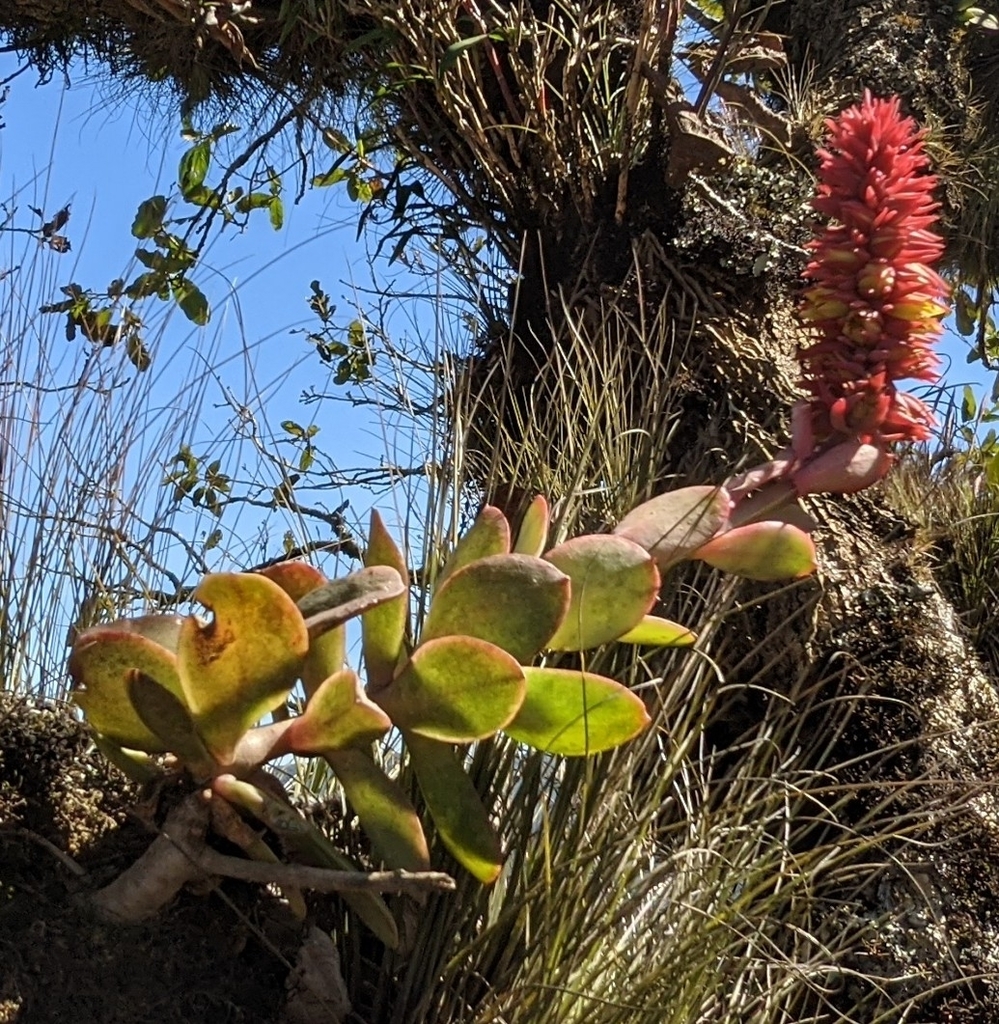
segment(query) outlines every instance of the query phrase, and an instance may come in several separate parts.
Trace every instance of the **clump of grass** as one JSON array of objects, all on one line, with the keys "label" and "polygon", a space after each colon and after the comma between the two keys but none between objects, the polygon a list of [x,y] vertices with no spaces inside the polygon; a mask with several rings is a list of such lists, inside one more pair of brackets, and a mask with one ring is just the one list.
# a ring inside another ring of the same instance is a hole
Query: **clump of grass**
[{"label": "clump of grass", "polygon": [[186,573],[190,549],[171,525],[178,506],[160,485],[163,467],[197,421],[209,379],[200,367],[179,377],[165,353],[150,372],[140,374],[119,349],[100,348],[82,339],[67,345],[63,318],[39,313],[39,307],[56,296],[66,270],[58,257],[30,239],[22,249],[13,233],[5,255],[6,275],[0,295],[0,689],[42,696],[61,696],[65,686],[66,646],[74,629],[113,617],[143,601],[150,589]]},{"label": "clump of grass", "polygon": [[934,574],[953,605],[969,640],[987,664],[999,671],[999,631],[995,629],[994,615],[999,599],[999,476],[994,470],[999,463],[994,452],[956,447],[943,439],[937,452],[923,447],[909,452],[888,479],[888,495],[899,510],[918,525],[920,541],[927,549]]}]

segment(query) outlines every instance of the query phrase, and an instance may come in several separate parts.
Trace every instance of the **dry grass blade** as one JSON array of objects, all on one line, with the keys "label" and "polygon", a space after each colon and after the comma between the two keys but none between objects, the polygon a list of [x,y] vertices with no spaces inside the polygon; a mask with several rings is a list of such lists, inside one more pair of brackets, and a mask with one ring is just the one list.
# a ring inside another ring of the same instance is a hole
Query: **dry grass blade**
[{"label": "dry grass blade", "polygon": [[0,630],[0,688],[52,695],[64,688],[66,647],[74,629],[110,619],[139,601],[165,577],[176,579],[190,559],[178,533],[172,529],[170,491],[154,487],[169,455],[190,432],[199,412],[207,377],[199,371],[180,380],[166,355],[150,373],[138,373],[119,351],[64,341],[62,318],[40,315],[37,308],[56,291],[62,269],[45,250],[11,254],[11,266],[0,303]]},{"label": "dry grass blade", "polygon": [[976,469],[968,453],[947,444],[942,442],[943,459],[933,452],[917,451],[910,452],[888,480],[888,494],[898,509],[917,525],[919,544],[928,547],[935,574],[948,597],[953,603],[963,630],[985,662],[999,672],[999,632],[995,627],[995,610],[999,603],[999,579],[995,570],[999,562],[999,488],[983,468]]}]

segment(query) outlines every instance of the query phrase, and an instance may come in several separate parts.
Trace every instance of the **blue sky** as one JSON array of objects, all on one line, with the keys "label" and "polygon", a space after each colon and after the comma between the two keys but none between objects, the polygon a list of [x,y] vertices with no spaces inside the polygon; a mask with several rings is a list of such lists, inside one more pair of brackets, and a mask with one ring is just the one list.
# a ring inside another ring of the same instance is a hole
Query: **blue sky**
[{"label": "blue sky", "polygon": [[[260,410],[264,400],[273,443],[287,438],[278,425],[287,418],[308,427],[313,416],[321,430],[315,442],[332,456],[338,469],[376,465],[386,459],[405,465],[424,456],[419,445],[407,452],[407,441],[376,408],[326,404],[300,405],[300,396],[309,389],[346,395],[350,389],[334,388],[329,373],[299,330],[319,326],[306,304],[312,279],[318,279],[337,306],[337,322],[345,323],[372,306],[369,295],[375,285],[426,291],[427,281],[414,279],[401,265],[372,264],[364,242],[356,237],[358,208],[348,200],[343,187],[308,191],[298,205],[290,194],[284,196],[285,224],[279,232],[271,228],[265,211],[256,212],[245,231],[215,232],[193,277],[212,302],[211,325],[197,330],[175,309],[152,300],[145,307],[161,331],[156,365],[164,388],[176,387],[193,360],[203,359],[218,369],[199,430],[204,440],[224,432],[238,405]],[[181,138],[179,118],[165,103],[156,111],[138,94],[128,101],[112,88],[80,77],[67,89],[59,79],[38,88],[30,72],[15,78],[0,113],[7,126],[0,132],[0,197],[18,209],[13,224],[28,228],[39,224],[29,205],[44,210],[47,217],[69,202],[73,213],[65,231],[74,245],[70,254],[43,252],[40,256],[59,285],[74,281],[99,290],[119,275],[129,279],[142,270],[131,257],[138,243],[129,232],[139,203],[156,193],[176,193],[178,160],[189,144]],[[398,343],[411,344],[415,334],[431,346],[439,343],[435,335],[459,331],[458,325],[437,322],[427,302],[409,301],[389,311],[388,325]],[[333,509],[347,496],[360,522],[372,500],[363,494],[329,492],[320,501]],[[8,54],[0,59],[0,79],[17,67]]]}]

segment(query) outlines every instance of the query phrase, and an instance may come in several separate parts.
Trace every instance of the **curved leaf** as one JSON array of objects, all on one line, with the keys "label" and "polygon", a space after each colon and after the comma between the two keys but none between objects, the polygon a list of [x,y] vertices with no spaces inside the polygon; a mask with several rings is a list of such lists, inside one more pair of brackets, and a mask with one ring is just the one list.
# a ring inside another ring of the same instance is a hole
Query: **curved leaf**
[{"label": "curved leaf", "polygon": [[178,697],[182,695],[176,656],[155,642],[134,632],[127,632],[118,624],[113,628],[97,628],[88,630],[79,637],[73,647],[69,667],[74,684],[73,698],[83,710],[90,726],[120,746],[150,753],[168,752],[170,748],[165,738],[158,735],[146,725],[132,703],[128,689],[130,681],[140,673],[155,680]]},{"label": "curved leaf", "polygon": [[197,731],[191,714],[180,698],[148,676],[135,671],[128,682],[128,696],[137,713],[148,728],[164,741],[170,751],[197,777],[209,777],[216,766]]},{"label": "curved leaf", "polygon": [[610,535],[590,535],[575,538],[548,552],[544,557],[571,579],[571,602],[567,613],[548,646],[555,650],[580,650],[612,641],[637,625],[655,602],[660,583],[659,573],[650,554],[633,541]]},{"label": "curved leaf", "polygon": [[392,723],[383,711],[365,696],[358,675],[348,668],[331,676],[322,683],[309,700],[303,714],[292,720],[284,737],[288,749],[295,754],[324,754],[333,749],[369,745],[389,730]]},{"label": "curved leaf", "polygon": [[617,638],[618,642],[639,645],[680,647],[693,645],[698,637],[685,626],[667,619],[647,614],[636,627]]},{"label": "curved leaf", "polygon": [[126,749],[96,731],[93,735],[94,746],[128,778],[140,785],[146,785],[162,775],[162,771],[156,759],[140,751]]},{"label": "curved leaf", "polygon": [[328,583],[304,596],[298,603],[301,613],[306,620],[309,636],[314,638],[339,625],[386,602],[405,594],[406,589],[397,571],[389,566],[373,565]]},{"label": "curved leaf", "polygon": [[152,614],[129,618],[125,618],[90,628],[81,632],[74,642],[74,647],[86,643],[91,635],[96,636],[107,632],[130,633],[144,637],[171,652],[175,653],[184,616],[172,614]]},{"label": "curved leaf", "polygon": [[377,699],[396,725],[408,732],[450,743],[467,743],[493,735],[513,718],[524,699],[525,687],[523,672],[516,659],[497,646],[482,640],[460,635],[442,637],[422,643],[389,686],[378,692]]},{"label": "curved leaf", "polygon": [[525,555],[509,554],[480,559],[454,573],[434,596],[421,635],[421,643],[446,635],[465,635],[479,638],[500,647],[521,663],[529,662],[549,642],[565,615],[570,602],[570,580],[551,563]]},{"label": "curved leaf", "polygon": [[388,566],[397,572],[402,582],[403,592],[396,598],[367,611],[362,618],[362,646],[368,688],[375,690],[389,683],[402,656],[408,619],[408,599],[409,575],[404,556],[386,529],[378,512],[372,510],[367,548],[364,559],[366,566]]},{"label": "curved leaf", "polygon": [[519,713],[505,731],[516,740],[549,752],[566,756],[583,756],[609,750],[631,739],[649,725],[650,719],[643,703],[637,696],[611,679],[575,670],[548,668],[525,668],[527,695]]},{"label": "curved leaf", "polygon": [[689,487],[659,495],[632,510],[615,528],[613,533],[633,541],[649,552],[662,570],[686,558],[709,540],[726,524],[731,508],[731,499],[724,487],[704,486]]},{"label": "curved leaf", "polygon": [[778,521],[788,523],[809,533],[814,532],[819,524],[801,505],[797,498],[797,494],[791,481],[787,479],[780,479],[768,483],[753,493],[740,499],[733,510],[727,526],[732,529],[755,522],[766,521]]},{"label": "curved leaf", "polygon": [[542,495],[536,495],[530,504],[524,514],[512,552],[540,557],[545,550],[549,528],[550,519],[549,506],[546,498]]},{"label": "curved leaf", "polygon": [[487,810],[478,793],[451,746],[416,735],[405,735],[411,761],[425,801],[441,838],[447,848],[471,874],[485,884],[490,884],[498,877],[503,861],[502,851]]},{"label": "curved leaf", "polygon": [[417,813],[401,788],[376,765],[368,752],[357,749],[328,751],[325,758],[343,787],[348,803],[358,816],[361,826],[372,842],[377,856],[391,869],[420,871],[429,869],[430,861],[426,839]]},{"label": "curved leaf", "polygon": [[258,574],[274,582],[297,603],[308,594],[329,582],[328,578],[319,570],[306,562],[298,560],[289,560],[274,564],[258,570]]},{"label": "curved leaf", "polygon": [[[343,668],[346,655],[346,630],[341,626],[333,628],[310,640],[309,649],[301,668],[301,679],[307,696],[311,697],[324,680]],[[309,594],[330,582],[322,572],[307,563],[300,561],[285,561],[258,571],[264,576],[276,583],[297,603]]]},{"label": "curved leaf", "polygon": [[206,576],[192,596],[213,611],[213,620],[205,625],[193,617],[183,621],[178,648],[178,670],[183,691],[200,733],[210,751],[224,763],[240,738],[262,715],[282,705],[295,682],[308,647],[307,627],[294,601],[275,583],[257,574],[217,574]]},{"label": "curved leaf", "polygon": [[494,506],[485,505],[470,529],[459,540],[437,578],[435,586],[439,587],[455,572],[477,560],[491,556],[510,553],[510,530],[509,523],[502,511]]},{"label": "curved leaf", "polygon": [[720,535],[698,550],[694,556],[719,569],[754,580],[774,581],[807,576],[814,572],[817,567],[814,543],[808,535],[796,527],[782,522],[767,521],[736,528]]}]

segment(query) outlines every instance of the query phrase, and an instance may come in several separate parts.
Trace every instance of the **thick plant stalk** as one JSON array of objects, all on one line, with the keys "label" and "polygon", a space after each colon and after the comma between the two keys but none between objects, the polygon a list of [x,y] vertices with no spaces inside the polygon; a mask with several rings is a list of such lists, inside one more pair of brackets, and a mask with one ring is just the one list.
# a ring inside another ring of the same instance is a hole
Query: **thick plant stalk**
[{"label": "thick plant stalk", "polygon": [[187,882],[203,876],[204,872],[187,852],[191,846],[203,843],[208,821],[208,808],[200,794],[191,795],[169,812],[161,833],[141,857],[109,885],[97,892],[91,899],[92,905],[101,916],[118,923],[135,923],[153,917],[170,901]]}]

